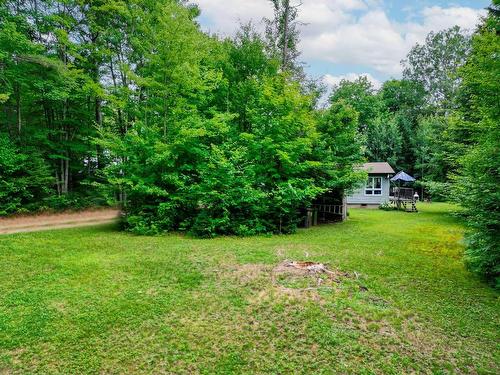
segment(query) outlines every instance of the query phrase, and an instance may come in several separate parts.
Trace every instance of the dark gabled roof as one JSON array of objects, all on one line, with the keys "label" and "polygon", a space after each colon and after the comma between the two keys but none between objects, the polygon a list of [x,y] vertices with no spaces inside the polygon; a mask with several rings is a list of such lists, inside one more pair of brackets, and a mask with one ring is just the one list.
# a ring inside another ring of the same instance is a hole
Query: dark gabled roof
[{"label": "dark gabled roof", "polygon": [[391,166],[386,162],[369,162],[371,163],[367,163],[363,164],[361,169],[364,170],[370,174],[394,174],[395,172]]}]

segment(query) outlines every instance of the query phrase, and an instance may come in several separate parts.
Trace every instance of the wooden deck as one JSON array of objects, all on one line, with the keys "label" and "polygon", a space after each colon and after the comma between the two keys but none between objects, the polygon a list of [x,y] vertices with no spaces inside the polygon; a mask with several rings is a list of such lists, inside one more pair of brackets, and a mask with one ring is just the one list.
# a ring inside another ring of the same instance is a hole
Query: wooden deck
[{"label": "wooden deck", "polygon": [[402,209],[408,212],[418,212],[416,205],[416,201],[414,195],[414,189],[408,188],[394,187],[391,192],[392,194],[389,198],[390,202],[398,209]]},{"label": "wooden deck", "polygon": [[326,223],[338,221],[344,221],[347,216],[347,206],[345,198],[342,205],[320,204],[314,204],[309,208],[307,210],[307,214],[305,222],[305,227],[307,228],[313,226],[318,225],[318,223]]}]

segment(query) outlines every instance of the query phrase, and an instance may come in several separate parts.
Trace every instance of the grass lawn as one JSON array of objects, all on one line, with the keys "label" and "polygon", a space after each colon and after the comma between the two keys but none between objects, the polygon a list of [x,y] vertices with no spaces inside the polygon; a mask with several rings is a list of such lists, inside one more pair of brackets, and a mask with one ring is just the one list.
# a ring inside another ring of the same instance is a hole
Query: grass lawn
[{"label": "grass lawn", "polygon": [[[286,236],[198,240],[175,235],[156,237],[139,237],[119,232],[110,226],[0,236],[0,373],[205,373],[385,373],[500,373],[500,299],[498,294],[465,270],[461,259],[463,227],[449,213],[454,207],[436,203],[422,206],[419,214],[373,210],[352,210],[348,222],[317,227]],[[308,290],[312,278],[290,279],[275,274],[274,268],[285,259],[324,262],[339,275],[338,281]]]}]

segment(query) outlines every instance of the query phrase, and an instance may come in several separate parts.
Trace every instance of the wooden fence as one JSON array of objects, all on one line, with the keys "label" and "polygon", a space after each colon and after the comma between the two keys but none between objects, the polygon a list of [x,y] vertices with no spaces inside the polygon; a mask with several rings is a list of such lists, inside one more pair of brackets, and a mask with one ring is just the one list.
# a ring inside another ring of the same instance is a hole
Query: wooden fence
[{"label": "wooden fence", "polygon": [[[305,226],[306,228],[317,225],[319,220],[325,222],[334,221],[333,218],[336,217],[342,221],[346,219],[347,215],[347,206],[345,198],[343,204],[339,205],[321,204],[314,204],[309,208],[307,209],[307,213],[305,221]],[[327,218],[333,219],[328,221]]]}]

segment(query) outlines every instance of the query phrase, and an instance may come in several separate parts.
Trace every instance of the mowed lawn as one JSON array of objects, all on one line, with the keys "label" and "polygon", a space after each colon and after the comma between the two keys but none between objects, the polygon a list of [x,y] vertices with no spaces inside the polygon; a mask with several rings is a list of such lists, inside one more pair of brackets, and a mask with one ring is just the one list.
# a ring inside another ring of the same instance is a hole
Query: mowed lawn
[{"label": "mowed lawn", "polygon": [[[0,236],[0,373],[41,373],[45,374],[116,373],[262,373],[355,373],[500,373],[500,295],[471,274],[462,266],[463,227],[450,213],[454,207],[438,203],[420,206],[420,214],[375,210],[351,210],[348,222],[300,230],[296,235],[202,240],[175,235],[140,237],[120,232],[110,226]],[[275,274],[275,267],[284,260],[324,261],[338,276],[335,282],[311,288],[310,278],[288,282]]]}]

